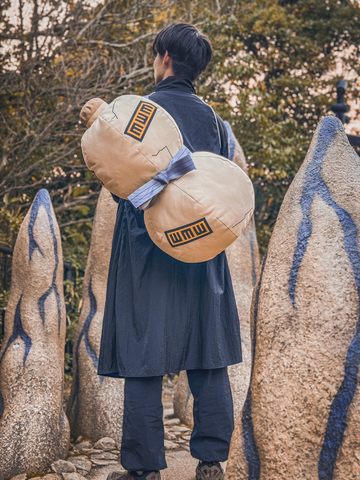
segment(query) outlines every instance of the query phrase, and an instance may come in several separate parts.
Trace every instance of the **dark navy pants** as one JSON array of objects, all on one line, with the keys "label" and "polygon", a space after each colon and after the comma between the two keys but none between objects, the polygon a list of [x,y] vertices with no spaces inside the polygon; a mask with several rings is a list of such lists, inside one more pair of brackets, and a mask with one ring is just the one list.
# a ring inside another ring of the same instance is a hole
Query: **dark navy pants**
[{"label": "dark navy pants", "polygon": [[[123,424],[123,435],[121,449],[121,463],[126,470],[136,470],[157,471],[167,467],[165,459],[162,397],[162,376],[158,377],[125,377],[124,419]],[[233,407],[231,389],[226,367],[221,369],[187,371],[189,385],[194,398],[194,428],[191,436],[190,445],[191,456],[203,461],[217,461],[222,462],[227,460],[232,433],[234,428]]]}]

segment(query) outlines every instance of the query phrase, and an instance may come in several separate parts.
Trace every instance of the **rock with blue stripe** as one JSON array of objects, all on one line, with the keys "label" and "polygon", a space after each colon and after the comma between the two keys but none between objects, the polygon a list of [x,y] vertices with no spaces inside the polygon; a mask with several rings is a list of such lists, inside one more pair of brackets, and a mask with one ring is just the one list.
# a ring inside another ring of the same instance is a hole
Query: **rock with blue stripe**
[{"label": "rock with blue stripe", "polygon": [[0,478],[5,478],[31,471],[42,472],[54,461],[66,457],[69,449],[70,433],[68,421],[63,410],[63,388],[65,333],[66,329],[63,290],[63,263],[60,233],[48,192],[44,189],[39,191],[20,228],[14,251],[10,295],[5,318],[5,332],[0,355]]},{"label": "rock with blue stripe", "polygon": [[227,480],[294,480],[300,479],[339,480],[354,480],[360,478],[360,395],[358,377],[360,358],[359,301],[360,277],[360,256],[359,239],[360,217],[360,159],[349,144],[341,123],[336,117],[325,117],[319,124],[304,162],[285,196],[262,268],[259,282],[254,292],[252,321],[254,344],[254,356],[251,386],[242,414],[235,431],[227,470]]},{"label": "rock with blue stripe", "polygon": [[[242,353],[243,359],[242,363],[229,366],[228,370],[232,391],[235,419],[237,419],[242,409],[247,393],[250,381],[251,361],[250,312],[252,294],[259,268],[259,253],[254,218],[254,216],[241,236],[225,250],[230,270],[239,317],[242,345]],[[188,425],[193,426],[193,400],[185,372],[181,372],[175,389],[174,400],[174,407],[175,415]],[[229,159],[236,163],[247,174],[246,160],[242,148],[233,133],[229,124],[225,121],[228,132],[229,140]]]},{"label": "rock with blue stripe", "polygon": [[123,394],[123,379],[99,376],[97,372],[106,295],[107,280],[111,251],[113,232],[116,220],[117,204],[112,198],[109,192],[103,187],[99,196],[93,228],[90,249],[85,272],[83,295],[83,303],[75,337],[73,359],[73,383],[68,405],[67,412],[70,423],[72,437],[82,436],[96,441],[104,437],[111,437],[120,445],[122,432]]}]

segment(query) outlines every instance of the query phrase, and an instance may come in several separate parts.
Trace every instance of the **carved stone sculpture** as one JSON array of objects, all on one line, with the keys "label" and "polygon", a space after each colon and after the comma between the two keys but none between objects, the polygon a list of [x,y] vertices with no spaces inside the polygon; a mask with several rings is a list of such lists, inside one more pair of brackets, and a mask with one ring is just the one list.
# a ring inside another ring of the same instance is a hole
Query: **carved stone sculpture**
[{"label": "carved stone sculpture", "polygon": [[83,295],[83,304],[75,337],[73,359],[73,382],[67,412],[70,423],[72,437],[76,438],[81,435],[96,441],[104,437],[114,438],[119,445],[121,441],[123,404],[123,379],[105,377],[97,375],[97,371],[106,295],[108,271],[110,259],[113,233],[116,218],[117,204],[112,198],[109,192],[103,187],[99,197],[93,229],[90,250],[85,273]]},{"label": "carved stone sculpture", "polygon": [[[251,365],[250,314],[251,298],[259,267],[259,256],[254,219],[253,217],[251,222],[241,236],[231,245],[226,249],[226,253],[229,265],[240,321],[240,326],[242,345],[243,363],[228,367],[229,374],[232,390],[234,405],[234,414],[237,419],[243,406],[249,386]],[[181,372],[175,391],[174,400],[174,407],[175,415],[188,425],[193,426],[193,399],[188,385],[186,372]],[[247,168],[244,154],[240,145],[230,130],[230,158],[247,173]]]},{"label": "carved stone sculpture", "polygon": [[359,228],[360,224],[360,160],[349,144],[340,121],[334,117],[325,117],[319,124],[304,162],[285,196],[254,295],[253,310],[253,325],[255,354],[250,391],[234,435],[226,475],[227,480],[288,480],[309,479],[330,480],[354,480],[360,478],[360,399],[358,377],[360,358],[359,302],[360,272]]},{"label": "carved stone sculpture", "polygon": [[63,264],[60,233],[48,192],[42,188],[38,193],[20,228],[14,251],[11,288],[5,319],[5,332],[0,355],[0,478],[6,478],[30,471],[41,472],[55,460],[66,457],[69,449],[70,433],[68,422],[62,407],[63,397],[63,389],[65,332],[65,307],[63,293]]}]

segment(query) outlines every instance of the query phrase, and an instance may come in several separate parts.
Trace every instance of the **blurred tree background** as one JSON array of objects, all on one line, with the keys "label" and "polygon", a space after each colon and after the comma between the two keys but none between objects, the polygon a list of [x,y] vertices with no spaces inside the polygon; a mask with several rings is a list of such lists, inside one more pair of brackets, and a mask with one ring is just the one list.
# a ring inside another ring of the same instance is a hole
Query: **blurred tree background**
[{"label": "blurred tree background", "polygon": [[[77,271],[85,267],[96,203],[100,187],[83,162],[80,141],[85,128],[79,124],[79,111],[86,101],[96,96],[108,102],[122,94],[150,94],[154,89],[152,42],[159,29],[173,22],[184,21],[194,23],[212,40],[214,50],[213,63],[196,83],[197,93],[230,123],[244,150],[256,194],[256,221],[261,254],[265,252],[282,201],[287,189],[303,160],[316,125],[334,101],[336,79],[358,79],[360,71],[360,7],[357,1],[345,0],[108,0],[101,2],[78,0],[1,0],[0,35],[2,57],[0,63],[0,134],[1,140],[0,175],[0,244],[13,248],[18,228],[39,188],[48,188],[62,232],[64,259],[71,260]],[[69,339],[73,334],[81,301],[81,281],[67,285],[68,313],[73,325],[69,329]],[[348,98],[359,99],[359,83],[355,80],[349,82]],[[0,302],[5,303],[7,294],[0,296]]]}]

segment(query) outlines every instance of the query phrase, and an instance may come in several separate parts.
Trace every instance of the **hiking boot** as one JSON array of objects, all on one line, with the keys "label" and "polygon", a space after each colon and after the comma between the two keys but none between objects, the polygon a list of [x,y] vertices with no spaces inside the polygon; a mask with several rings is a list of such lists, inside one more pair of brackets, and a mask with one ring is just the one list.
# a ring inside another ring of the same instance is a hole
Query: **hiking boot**
[{"label": "hiking boot", "polygon": [[107,476],[107,480],[161,480],[161,476],[159,471],[157,472],[145,472],[140,475],[136,472],[128,471],[130,472],[125,472],[121,473],[117,472],[112,472]]},{"label": "hiking boot", "polygon": [[199,462],[199,463],[196,469],[196,480],[209,480],[207,479],[216,480],[224,480],[224,473],[221,466],[219,462]]}]

